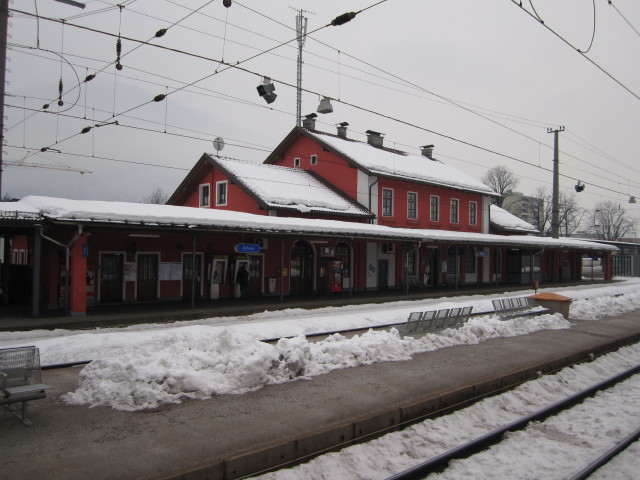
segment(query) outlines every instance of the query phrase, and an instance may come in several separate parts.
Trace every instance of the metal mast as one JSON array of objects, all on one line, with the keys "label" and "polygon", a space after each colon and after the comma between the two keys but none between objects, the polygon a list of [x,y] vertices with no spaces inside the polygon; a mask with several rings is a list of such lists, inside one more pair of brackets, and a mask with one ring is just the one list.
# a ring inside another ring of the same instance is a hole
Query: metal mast
[{"label": "metal mast", "polygon": [[303,16],[304,10],[300,9],[296,18],[296,29],[298,44],[297,71],[297,127],[302,125],[301,113],[302,91],[302,53],[304,44],[306,39],[307,27],[307,18]]},{"label": "metal mast", "polygon": [[561,126],[556,129],[547,129],[547,133],[554,133],[554,156],[553,181],[552,204],[551,234],[553,238],[559,238],[559,170],[559,160],[558,133],[564,131],[564,126]]}]

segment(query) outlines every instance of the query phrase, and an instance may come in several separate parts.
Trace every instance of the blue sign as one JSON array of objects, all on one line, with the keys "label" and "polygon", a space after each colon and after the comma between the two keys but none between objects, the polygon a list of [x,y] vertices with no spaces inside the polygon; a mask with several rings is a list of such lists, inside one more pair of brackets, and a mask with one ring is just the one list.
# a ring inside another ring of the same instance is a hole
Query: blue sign
[{"label": "blue sign", "polygon": [[82,249],[81,253],[83,258],[87,258],[88,256],[88,243],[87,245],[86,243],[82,245]]},{"label": "blue sign", "polygon": [[255,253],[259,253],[261,248],[260,245],[256,244],[248,243],[241,243],[235,245],[234,249],[236,253],[243,253],[248,254]]}]

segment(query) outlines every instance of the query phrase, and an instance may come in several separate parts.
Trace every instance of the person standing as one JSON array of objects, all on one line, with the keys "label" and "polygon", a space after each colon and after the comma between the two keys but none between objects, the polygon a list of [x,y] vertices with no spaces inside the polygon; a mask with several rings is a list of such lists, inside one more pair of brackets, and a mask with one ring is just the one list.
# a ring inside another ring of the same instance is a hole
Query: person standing
[{"label": "person standing", "polygon": [[246,268],[244,264],[240,266],[237,275],[237,283],[240,287],[241,298],[248,298],[248,293],[249,273]]}]

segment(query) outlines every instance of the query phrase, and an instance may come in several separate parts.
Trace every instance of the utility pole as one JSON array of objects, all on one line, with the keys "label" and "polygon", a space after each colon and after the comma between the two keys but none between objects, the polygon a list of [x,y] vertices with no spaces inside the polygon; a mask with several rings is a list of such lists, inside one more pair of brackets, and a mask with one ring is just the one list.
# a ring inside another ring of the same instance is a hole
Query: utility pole
[{"label": "utility pole", "polygon": [[296,29],[298,45],[297,70],[297,110],[296,108],[297,116],[297,126],[302,126],[301,112],[302,90],[302,53],[304,44],[306,39],[307,27],[307,23],[308,19],[302,14],[307,11],[300,9],[296,18]]},{"label": "utility pole", "polygon": [[559,158],[558,137],[558,133],[564,131],[565,127],[561,126],[554,130],[555,129],[547,128],[547,133],[554,133],[554,156],[553,181],[552,204],[552,209],[551,232],[553,238],[559,238]]},{"label": "utility pole", "polygon": [[3,44],[0,47],[0,131],[0,202],[2,198],[2,183],[3,161],[4,137],[4,113],[5,83],[6,59],[8,33],[8,19],[9,11],[8,6],[9,0],[0,0],[0,40]]}]

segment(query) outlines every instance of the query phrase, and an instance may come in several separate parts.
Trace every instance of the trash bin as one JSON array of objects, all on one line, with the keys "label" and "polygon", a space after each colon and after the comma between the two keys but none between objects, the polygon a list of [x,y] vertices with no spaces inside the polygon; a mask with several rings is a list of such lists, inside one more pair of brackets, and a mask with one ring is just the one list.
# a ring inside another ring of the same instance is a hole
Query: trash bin
[{"label": "trash bin", "polygon": [[276,292],[276,278],[274,277],[268,277],[268,293],[271,294],[275,294]]},{"label": "trash bin", "polygon": [[541,293],[529,297],[534,305],[537,305],[547,309],[552,313],[561,313],[567,320],[569,317],[569,311],[572,299],[555,293]]}]

